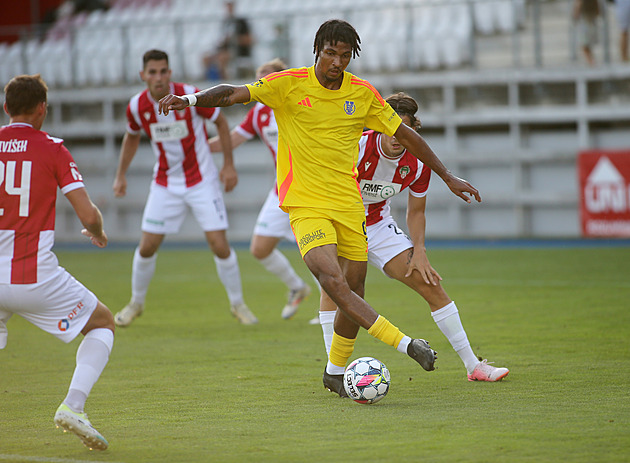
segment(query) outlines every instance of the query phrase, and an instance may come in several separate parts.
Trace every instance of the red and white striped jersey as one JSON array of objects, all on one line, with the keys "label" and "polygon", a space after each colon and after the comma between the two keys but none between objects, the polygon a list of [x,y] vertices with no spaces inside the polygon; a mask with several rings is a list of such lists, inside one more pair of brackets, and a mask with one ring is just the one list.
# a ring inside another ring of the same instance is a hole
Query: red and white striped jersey
[{"label": "red and white striped jersey", "polygon": [[[142,129],[149,137],[157,159],[154,169],[154,182],[172,190],[180,191],[198,184],[204,177],[217,173],[207,142],[207,133],[204,119],[216,120],[220,112],[219,108],[204,108],[192,106],[179,111],[170,111],[168,115],[158,114],[158,102],[153,99],[150,93],[147,89],[132,97],[127,108],[127,131],[132,134],[138,134]],[[170,93],[180,96],[197,92],[197,88],[192,85],[170,82]]]},{"label": "red and white striped jersey", "polygon": [[276,163],[278,140],[278,129],[273,110],[259,102],[258,102],[250,109],[245,118],[236,129],[237,133],[248,139],[258,135],[269,150],[272,156],[275,167]]},{"label": "red and white striped jersey", "polygon": [[63,145],[63,140],[53,137],[24,123],[16,123],[0,128],[0,284],[31,284],[44,281],[58,269],[58,261],[51,249],[54,243],[55,209],[58,187],[64,194],[84,186],[81,175],[70,153]]},{"label": "red and white striped jersey", "polygon": [[432,171],[414,156],[405,150],[401,155],[393,159],[386,156],[381,147],[381,134],[374,131],[368,131],[363,133],[359,142],[358,175],[358,181],[366,212],[366,222],[368,226],[379,222],[384,218],[391,215],[390,202],[391,198],[409,187],[409,193],[416,197],[426,196]]}]

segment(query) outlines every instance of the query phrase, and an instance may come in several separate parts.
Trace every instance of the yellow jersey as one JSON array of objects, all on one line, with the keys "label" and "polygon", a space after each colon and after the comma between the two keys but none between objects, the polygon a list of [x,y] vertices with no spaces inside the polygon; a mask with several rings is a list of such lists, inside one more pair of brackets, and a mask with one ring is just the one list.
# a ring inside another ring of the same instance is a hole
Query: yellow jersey
[{"label": "yellow jersey", "polygon": [[289,69],[267,75],[255,83],[247,85],[251,98],[273,109],[279,132],[277,155],[277,176],[280,207],[286,211],[288,207],[313,207],[336,210],[344,210],[363,207],[361,195],[357,183],[357,162],[359,147],[358,142],[365,127],[392,136],[402,122],[399,116],[370,83],[344,71],[342,84],[339,90],[328,90],[320,84],[315,74],[315,66],[301,68]]}]

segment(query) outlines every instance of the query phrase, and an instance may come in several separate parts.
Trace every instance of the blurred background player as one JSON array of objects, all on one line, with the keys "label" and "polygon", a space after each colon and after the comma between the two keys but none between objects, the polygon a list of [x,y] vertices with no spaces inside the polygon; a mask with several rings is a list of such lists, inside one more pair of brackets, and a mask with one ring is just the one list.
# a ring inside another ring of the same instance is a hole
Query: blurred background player
[{"label": "blurred background player", "polygon": [[[496,368],[488,364],[486,360],[480,361],[473,352],[461,322],[457,308],[440,284],[441,277],[429,262],[425,249],[426,197],[431,173],[430,169],[405,149],[396,138],[374,131],[366,131],[359,141],[358,178],[365,208],[368,242],[368,262],[382,270],[384,274],[405,284],[422,296],[428,302],[434,320],[460,357],[467,369],[469,381],[499,381],[510,372],[505,368]],[[403,93],[396,93],[386,100],[402,119],[403,123],[415,130],[420,130],[420,121],[414,117],[419,107],[413,98]],[[326,294],[322,292],[320,317],[326,350],[330,350],[336,306]],[[407,211],[407,222],[410,238],[400,229],[391,214],[390,204],[392,197],[409,188]],[[384,191],[388,191],[388,195],[380,195]]]},{"label": "blurred background player", "polygon": [[[310,293],[311,289],[297,274],[286,257],[276,247],[283,238],[295,242],[295,238],[291,229],[288,214],[280,209],[276,181],[268,194],[265,202],[257,218],[250,246],[250,252],[265,268],[283,281],[289,289],[288,301],[282,311],[282,317],[288,319],[294,316],[298,309],[300,304]],[[276,162],[278,137],[278,129],[272,109],[258,102],[249,111],[241,124],[231,131],[231,141],[233,149],[257,135],[269,149],[275,166]],[[286,64],[279,59],[275,59],[260,66],[257,70],[256,78],[259,79],[269,74],[286,69]],[[222,150],[219,137],[214,137],[209,140],[211,152],[216,153]]]},{"label": "blurred background player", "polygon": [[[202,229],[213,253],[218,275],[226,290],[232,314],[243,324],[256,324],[258,320],[245,304],[236,252],[231,247],[226,236],[228,220],[219,182],[224,184],[227,193],[237,185],[237,175],[233,162],[228,122],[218,109],[189,108],[166,116],[157,113],[157,100],[170,93],[184,94],[196,91],[194,86],[170,81],[171,73],[166,52],[151,49],[143,55],[143,69],[140,74],[148,88],[132,97],[127,108],[127,131],[123,139],[113,190],[117,197],[125,196],[127,187],[126,172],[138,149],[142,130],[149,136],[156,158],[153,179],[142,219],[142,237],[133,257],[132,276],[132,296],[130,302],[114,317],[117,326],[128,326],[138,316],[142,314],[149,285],[155,271],[158,250],[166,234],[178,233],[189,207]],[[215,123],[223,147],[223,167],[218,175],[208,147],[205,118]]]},{"label": "blurred background player", "polygon": [[356,164],[359,142],[364,126],[395,136],[414,155],[420,158],[441,177],[454,194],[470,203],[469,195],[481,202],[479,192],[467,182],[453,175],[440,161],[419,134],[406,126],[370,83],[345,71],[352,58],[358,55],[360,39],[354,27],[344,20],[333,19],[325,22],[318,29],[314,42],[315,65],[309,67],[290,69],[267,76],[252,84],[238,86],[222,84],[191,95],[168,95],[159,101],[159,110],[165,114],[196,105],[204,107],[225,106],[256,100],[273,109],[279,129],[277,168],[280,206],[289,213],[291,224],[303,259],[320,284],[338,307],[329,357],[323,377],[324,387],[342,396],[346,395],[343,386],[343,372],[354,347],[359,328],[363,327],[371,335],[411,357],[426,370],[433,370],[436,354],[425,340],[410,338],[373,309],[363,298],[367,263],[367,238],[365,228],[365,213],[356,181]]},{"label": "blurred background player", "polygon": [[57,410],[54,421],[57,426],[74,433],[91,449],[105,450],[109,443],[91,424],[84,410],[86,400],[108,361],[113,344],[115,327],[111,312],[96,296],[61,267],[52,249],[54,242],[55,209],[58,187],[67,198],[84,227],[82,232],[97,247],[105,247],[108,241],[99,209],[92,203],[72,156],[62,141],[40,130],[47,115],[47,86],[38,74],[13,77],[4,88],[5,98],[4,110],[10,117],[10,124],[0,128],[0,182],[4,183],[0,195],[0,262],[0,350],[7,345],[7,322],[13,314],[19,315],[36,326],[69,344],[79,333],[85,335],[77,350],[76,365],[67,395]]}]

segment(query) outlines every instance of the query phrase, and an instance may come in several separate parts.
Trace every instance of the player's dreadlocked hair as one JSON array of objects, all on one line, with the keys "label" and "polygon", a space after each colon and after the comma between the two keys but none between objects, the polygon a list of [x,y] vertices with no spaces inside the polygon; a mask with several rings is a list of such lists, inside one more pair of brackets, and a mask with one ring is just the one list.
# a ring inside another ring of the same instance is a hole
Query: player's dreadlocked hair
[{"label": "player's dreadlocked hair", "polygon": [[357,32],[351,24],[343,20],[336,19],[332,19],[323,23],[318,30],[315,37],[313,51],[315,55],[315,62],[317,62],[319,53],[324,47],[324,42],[328,42],[333,46],[338,42],[342,42],[351,45],[354,59],[359,56],[360,46],[361,41]]},{"label": "player's dreadlocked hair", "polygon": [[399,92],[388,97],[386,100],[394,110],[401,117],[405,115],[409,117],[411,122],[411,128],[418,132],[421,127],[421,121],[414,116],[418,110],[418,104],[412,97],[403,92]]}]

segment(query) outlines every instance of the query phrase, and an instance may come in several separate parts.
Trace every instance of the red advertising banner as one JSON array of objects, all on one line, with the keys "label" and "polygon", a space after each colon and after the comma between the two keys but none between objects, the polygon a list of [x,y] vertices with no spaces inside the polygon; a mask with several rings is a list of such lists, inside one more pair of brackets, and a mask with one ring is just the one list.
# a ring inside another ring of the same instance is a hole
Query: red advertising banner
[{"label": "red advertising banner", "polygon": [[592,150],[579,153],[578,162],[578,172],[580,192],[580,208],[582,235],[586,237],[630,237],[630,151],[618,151]]}]

